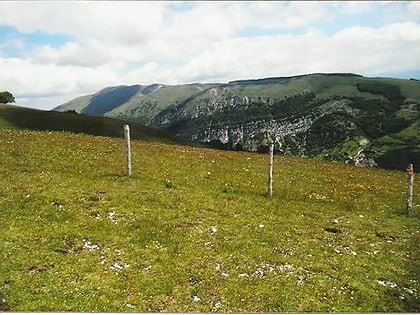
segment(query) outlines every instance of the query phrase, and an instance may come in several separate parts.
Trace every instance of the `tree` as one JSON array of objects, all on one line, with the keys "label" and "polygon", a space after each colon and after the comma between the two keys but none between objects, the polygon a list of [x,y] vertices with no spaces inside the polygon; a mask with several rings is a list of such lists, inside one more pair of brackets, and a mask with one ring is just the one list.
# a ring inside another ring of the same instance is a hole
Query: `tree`
[{"label": "tree", "polygon": [[14,97],[10,92],[6,91],[2,92],[0,92],[0,103],[5,103],[3,104],[12,103],[16,102]]},{"label": "tree", "polygon": [[75,110],[68,110],[63,113],[75,114],[77,114],[79,113]]}]

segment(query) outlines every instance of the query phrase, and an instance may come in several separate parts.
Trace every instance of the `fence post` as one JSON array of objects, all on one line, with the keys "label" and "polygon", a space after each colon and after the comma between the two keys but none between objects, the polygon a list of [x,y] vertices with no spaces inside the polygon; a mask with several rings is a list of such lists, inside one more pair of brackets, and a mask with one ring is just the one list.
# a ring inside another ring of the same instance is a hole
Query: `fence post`
[{"label": "fence post", "polygon": [[126,159],[127,175],[130,176],[131,176],[132,172],[131,165],[131,152],[130,135],[130,131],[129,126],[130,125],[126,124],[124,126],[124,134],[126,142],[126,147],[125,145],[126,151]]},{"label": "fence post", "polygon": [[274,144],[270,143],[269,146],[269,154],[268,173],[268,196],[271,197],[272,197],[273,189],[273,158],[274,148]]},{"label": "fence post", "polygon": [[414,178],[414,171],[413,164],[409,164],[407,168],[408,178],[408,184],[407,199],[406,210],[409,215],[412,210],[413,190]]}]

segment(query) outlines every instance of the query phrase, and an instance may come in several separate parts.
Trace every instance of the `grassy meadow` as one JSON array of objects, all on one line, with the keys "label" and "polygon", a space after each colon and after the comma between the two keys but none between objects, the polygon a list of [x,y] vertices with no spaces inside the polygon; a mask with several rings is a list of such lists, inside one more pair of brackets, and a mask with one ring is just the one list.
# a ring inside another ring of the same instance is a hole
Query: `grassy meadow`
[{"label": "grassy meadow", "polygon": [[136,140],[132,142],[133,177],[125,177],[124,139],[56,131],[39,131],[0,129],[0,254],[0,311],[149,312],[420,312],[420,270],[419,177],[415,178],[413,214],[405,214],[407,176],[404,172],[359,168],[340,163],[275,155],[274,163],[274,196],[267,199],[267,155],[244,152],[221,151],[150,141]]}]

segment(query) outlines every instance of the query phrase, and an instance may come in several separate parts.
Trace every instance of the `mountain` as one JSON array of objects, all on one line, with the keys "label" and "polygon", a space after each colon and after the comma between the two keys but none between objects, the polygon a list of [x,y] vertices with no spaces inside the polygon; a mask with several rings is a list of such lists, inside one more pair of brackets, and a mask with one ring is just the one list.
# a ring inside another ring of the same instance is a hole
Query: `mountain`
[{"label": "mountain", "polygon": [[420,165],[420,82],[414,79],[370,78],[355,74],[340,73],[336,74],[316,74],[248,80],[243,80],[221,83],[170,85],[156,84],[145,86],[140,85],[112,87],[106,88],[92,95],[83,96],[56,107],[56,111],[74,110],[82,114],[100,115],[128,120],[164,130],[174,135],[185,137],[197,142],[210,143],[219,147],[252,151],[266,150],[268,138],[276,142],[275,150],[286,154],[344,161],[358,165],[378,166],[390,168],[406,168],[408,161]]}]

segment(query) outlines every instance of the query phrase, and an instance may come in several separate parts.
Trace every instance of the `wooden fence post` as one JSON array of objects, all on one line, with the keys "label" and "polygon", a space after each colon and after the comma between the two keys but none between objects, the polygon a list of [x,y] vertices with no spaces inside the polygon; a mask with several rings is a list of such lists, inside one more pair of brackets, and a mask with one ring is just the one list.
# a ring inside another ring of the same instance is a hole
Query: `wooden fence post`
[{"label": "wooden fence post", "polygon": [[126,124],[124,126],[124,134],[126,142],[126,147],[125,145],[126,151],[126,159],[127,175],[130,176],[131,176],[132,172],[131,163],[131,152],[130,135],[130,131],[129,126],[130,125]]},{"label": "wooden fence post", "polygon": [[273,189],[273,158],[274,148],[274,144],[270,143],[269,146],[269,154],[268,173],[268,196],[271,197],[272,197]]},{"label": "wooden fence post", "polygon": [[409,164],[407,168],[408,178],[408,182],[407,201],[406,208],[409,215],[412,210],[413,190],[414,178],[414,171],[413,164]]}]

